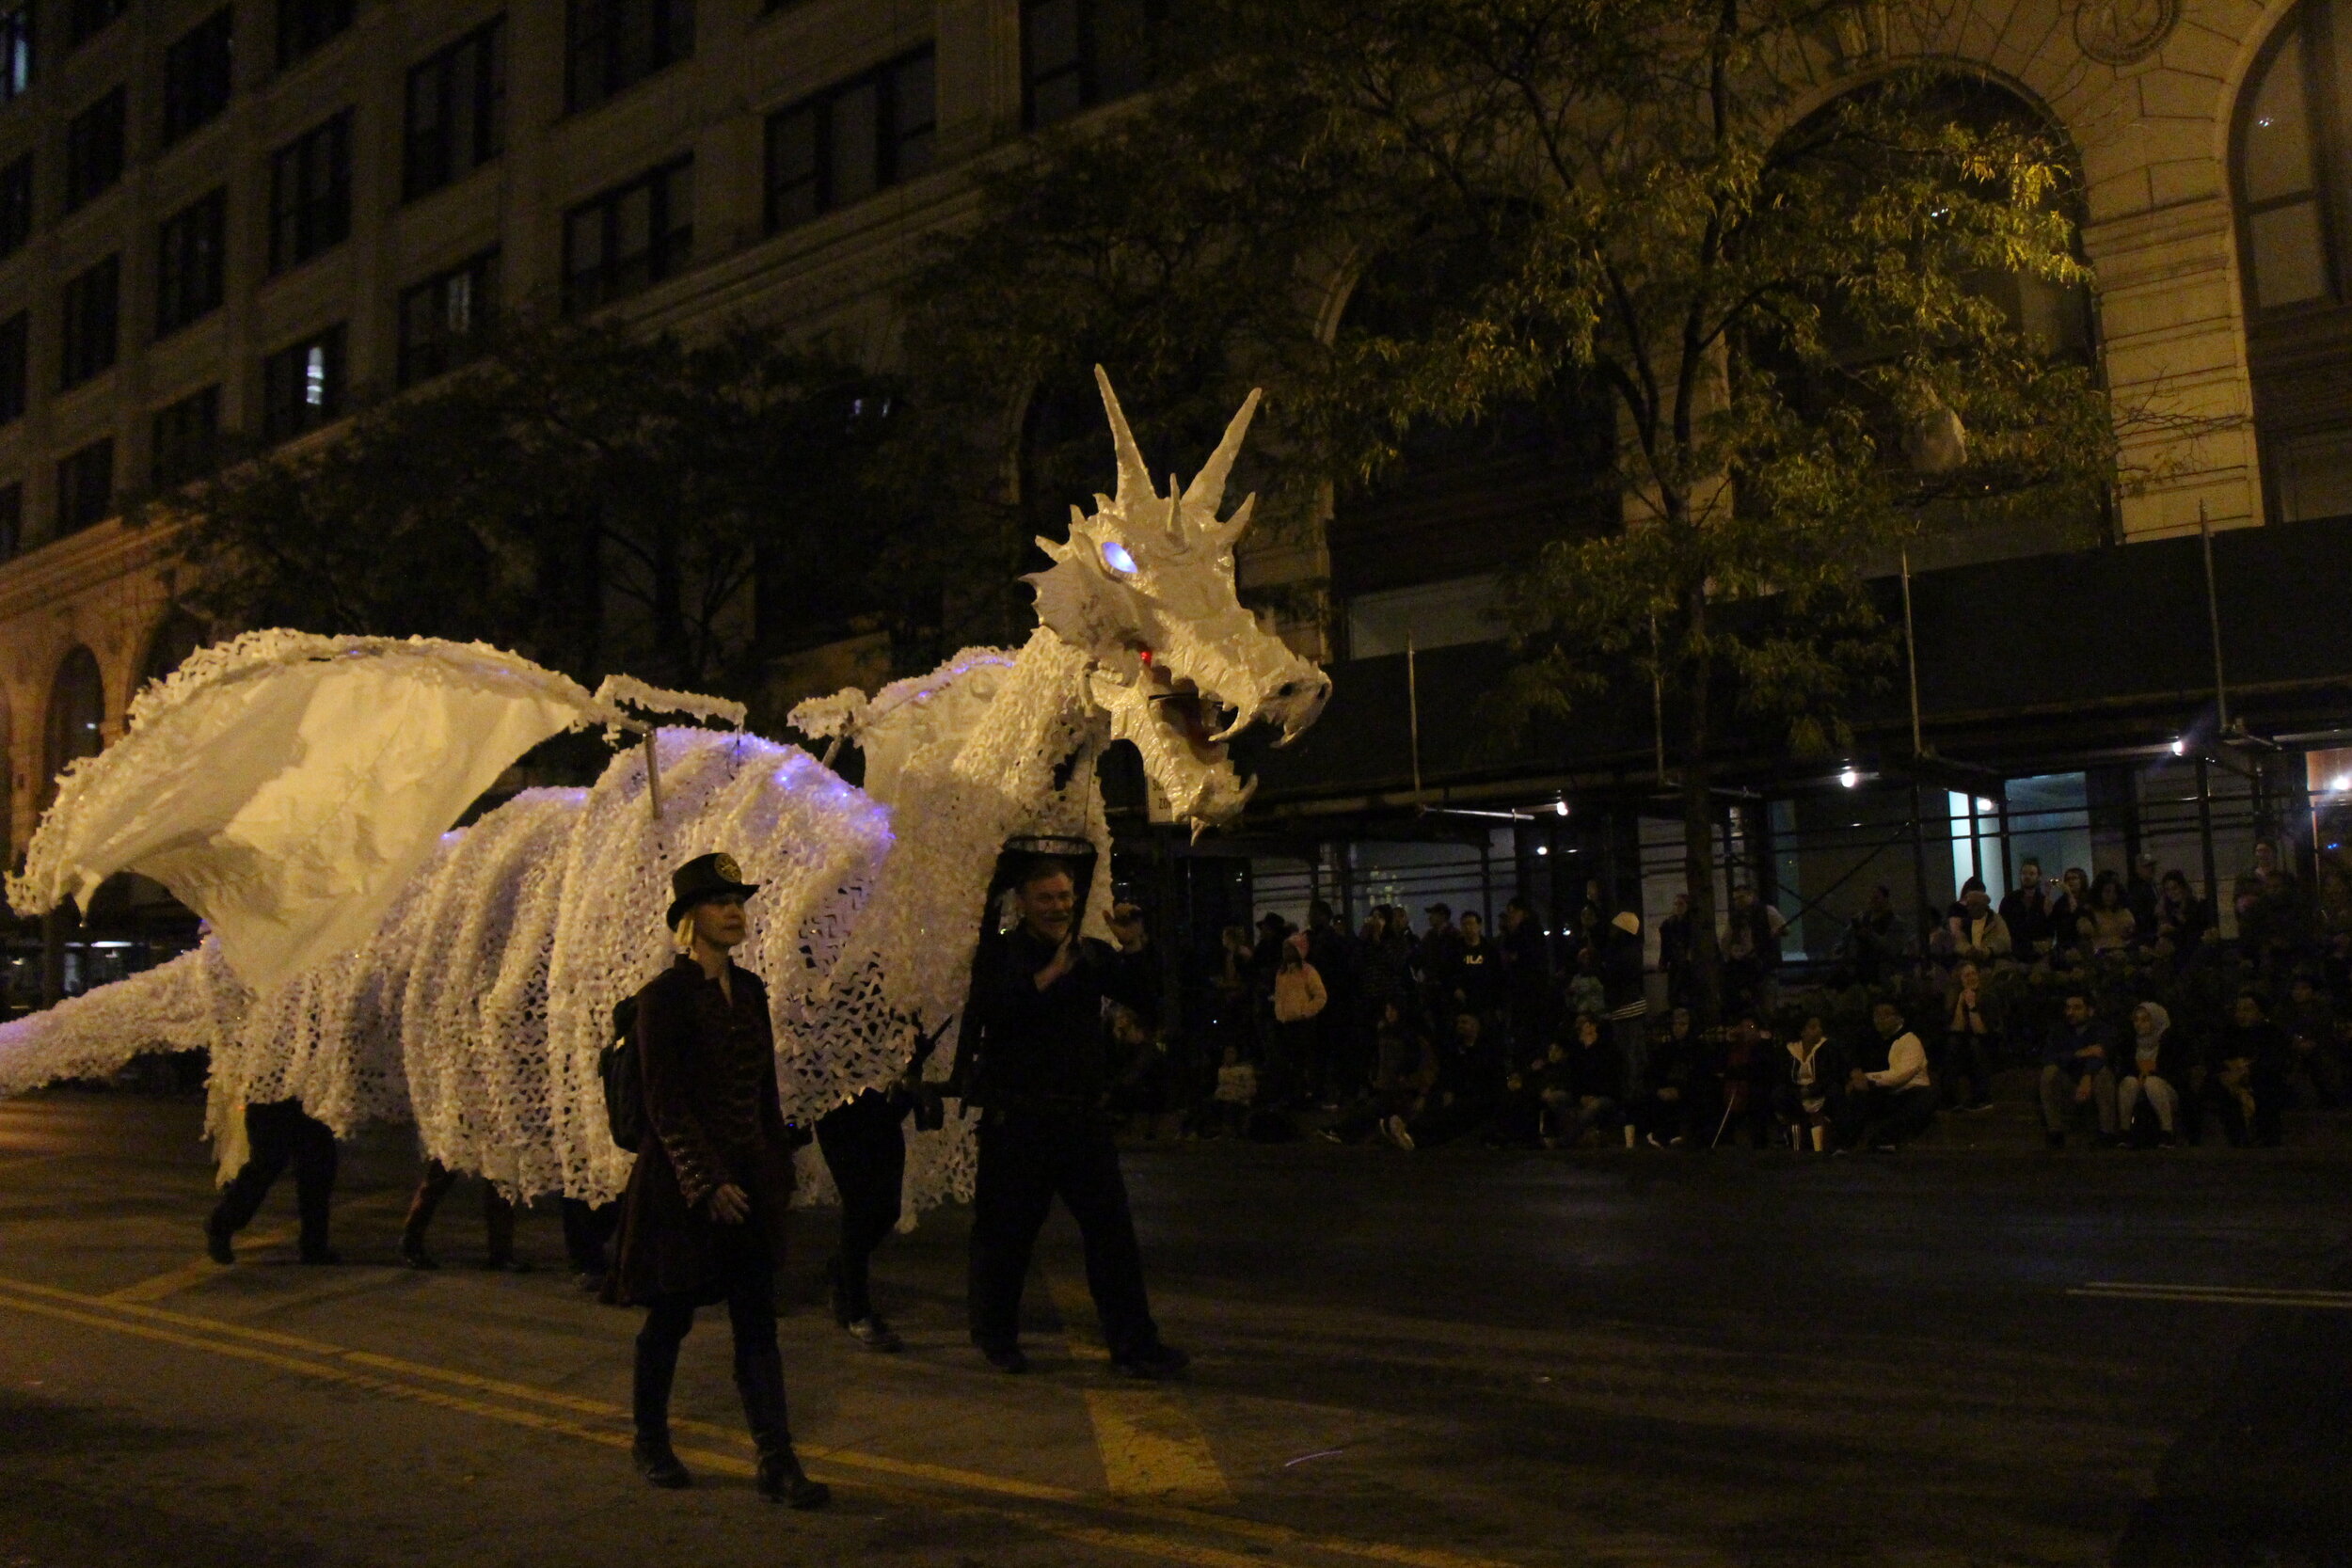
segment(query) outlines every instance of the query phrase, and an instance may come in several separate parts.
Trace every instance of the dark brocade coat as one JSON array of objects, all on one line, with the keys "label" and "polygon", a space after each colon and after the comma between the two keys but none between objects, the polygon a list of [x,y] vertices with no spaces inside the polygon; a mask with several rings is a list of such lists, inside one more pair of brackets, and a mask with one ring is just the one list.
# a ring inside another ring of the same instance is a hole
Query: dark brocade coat
[{"label": "dark brocade coat", "polygon": [[[647,1125],[625,1195],[607,1300],[642,1306],[661,1297],[684,1297],[707,1305],[724,1297],[727,1278],[742,1268],[772,1267],[784,1258],[785,1227],[793,1184],[791,1144],[781,1115],[768,999],[760,978],[740,967],[731,970],[732,999],[693,959],[684,957],[639,992],[637,1033]],[[741,1225],[722,1225],[711,1217],[707,1200],[719,1186],[731,1181],[750,1196],[752,1213]]]}]

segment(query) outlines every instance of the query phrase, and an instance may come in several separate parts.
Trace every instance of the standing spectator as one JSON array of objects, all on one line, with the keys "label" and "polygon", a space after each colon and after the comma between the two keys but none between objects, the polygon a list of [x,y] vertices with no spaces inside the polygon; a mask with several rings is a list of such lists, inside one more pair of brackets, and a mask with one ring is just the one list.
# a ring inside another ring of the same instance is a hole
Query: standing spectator
[{"label": "standing spectator", "polygon": [[2013,937],[2001,916],[1993,907],[1983,879],[1972,876],[1964,882],[1961,898],[1951,909],[1947,922],[1954,955],[1962,960],[1986,966],[2010,956]]},{"label": "standing spectator", "polygon": [[1645,1047],[1647,1004],[1640,915],[1624,910],[1613,917],[1601,942],[1599,968],[1608,1017],[1626,1072],[1625,1083],[1629,1091],[1644,1082],[1643,1054]]},{"label": "standing spectator", "polygon": [[1659,924],[1660,965],[1666,980],[1668,1006],[1680,1006],[1691,1000],[1693,948],[1688,894],[1675,895],[1671,912]]},{"label": "standing spectator", "polygon": [[1779,1117],[1788,1126],[1792,1146],[1802,1152],[1808,1145],[1813,1152],[1826,1153],[1834,1128],[1841,1118],[1841,1102],[1847,1091],[1850,1069],[1842,1052],[1829,1043],[1821,1017],[1813,1013],[1805,1019],[1799,1038],[1787,1044],[1787,1081],[1776,1099]]},{"label": "standing spectator", "polygon": [[1545,1015],[1551,987],[1549,948],[1540,923],[1528,900],[1515,896],[1505,907],[1500,948],[1502,964],[1502,993],[1509,1019],[1511,1041],[1515,1053],[1529,1053],[1549,1037]]},{"label": "standing spectator", "polygon": [[[2142,1147],[2156,1141],[2169,1148],[2178,1142],[2179,1087],[2187,1082],[2178,1047],[2167,1040],[2170,1026],[2169,1011],[2156,1002],[2142,1002],[2133,1010],[2134,1042],[2127,1073],[2118,1085],[2119,1127],[2125,1136]],[[2157,1125],[2154,1137],[2143,1139],[2137,1126],[2142,1102]]]},{"label": "standing spectator", "polygon": [[2062,890],[2052,914],[2053,955],[2077,953],[2083,942],[2081,925],[2089,911],[2089,882],[2086,875],[2079,867],[2068,867],[2062,875]]},{"label": "standing spectator", "polygon": [[1502,958],[1499,946],[1486,937],[1482,916],[1472,912],[1463,914],[1460,924],[1461,943],[1457,951],[1457,1006],[1479,1015],[1490,1035],[1499,1010],[1502,982]]},{"label": "standing spectator", "polygon": [[1391,906],[1376,907],[1366,926],[1360,957],[1363,993],[1370,1015],[1376,1021],[1384,1006],[1391,1002],[1409,1011],[1412,1002],[1413,940],[1402,911]]},{"label": "standing spectator", "polygon": [[2156,924],[2155,916],[2160,881],[2157,858],[2152,851],[2142,850],[2136,856],[2132,872],[2126,887],[2126,901],[2135,917],[2140,940],[2144,942],[2153,935]]},{"label": "standing spectator", "polygon": [[2159,884],[2153,930],[2152,951],[2179,966],[2185,966],[2212,930],[2211,913],[2204,900],[2195,895],[2184,872],[2174,870],[2164,873]]},{"label": "standing spectator", "polygon": [[1316,1092],[1319,1072],[1317,1020],[1327,1010],[1328,992],[1317,969],[1306,959],[1307,942],[1295,938],[1282,945],[1272,1000],[1276,1044],[1273,1063],[1278,1093],[1282,1099],[1306,1098]]},{"label": "standing spectator", "polygon": [[1418,945],[1418,968],[1425,1000],[1426,1015],[1434,1025],[1453,1015],[1458,985],[1458,956],[1463,937],[1454,923],[1450,906],[1437,902],[1425,910],[1426,928]]},{"label": "standing spectator", "polygon": [[1872,1072],[1854,1069],[1849,1079],[1851,1092],[1862,1100],[1862,1122],[1856,1142],[1865,1148],[1885,1152],[1920,1134],[1931,1124],[1938,1103],[1924,1043],[1908,1028],[1900,1006],[1883,999],[1872,1007],[1873,1025],[1889,1046],[1888,1067]]},{"label": "standing spectator", "polygon": [[1306,958],[1321,977],[1329,1002],[1318,1021],[1317,1060],[1320,1066],[1313,1090],[1327,1101],[1360,1090],[1369,1078],[1368,1027],[1362,1009],[1359,943],[1343,926],[1336,922],[1331,905],[1318,898],[1310,905]]},{"label": "standing spectator", "polygon": [[1731,890],[1729,910],[1721,938],[1723,991],[1726,1009],[1752,1006],[1769,1009],[1772,1000],[1767,993],[1772,975],[1780,967],[1786,923],[1775,907],[1757,902],[1754,890],[1743,885]]},{"label": "standing spectator", "polygon": [[1991,1088],[1996,1053],[2004,1021],[1997,1000],[1984,986],[1980,967],[1972,961],[1959,964],[1945,998],[1944,1069],[1949,1085],[1957,1094],[1958,1079],[1966,1078],[1970,1092],[1958,1105],[1968,1112],[1988,1109],[1992,1106]]},{"label": "standing spectator", "polygon": [[2059,898],[2043,879],[2040,860],[2028,855],[2020,863],[2018,883],[2000,902],[1999,912],[2010,937],[2012,955],[2020,961],[2029,964],[2052,952],[2055,933],[2055,914]]},{"label": "standing spectator", "polygon": [[1565,1012],[1571,1017],[1581,1016],[1602,1017],[1607,1013],[1606,989],[1601,975],[1601,957],[1598,948],[1588,943],[1579,949],[1565,986]]},{"label": "standing spectator", "polygon": [[2300,890],[2297,879],[2282,866],[2276,841],[2265,837],[2254,844],[2254,865],[2236,879],[2233,894],[2241,948],[2265,973],[2304,940]]},{"label": "standing spectator", "polygon": [[2040,1099],[2049,1147],[2062,1149],[2068,1125],[2088,1105],[2095,1114],[2099,1141],[2104,1146],[2114,1142],[2118,1129],[2117,1085],[2112,1034],[2097,1020],[2089,992],[2074,987],[2064,995],[2062,1022],[2055,1027],[2044,1049]]},{"label": "standing spectator", "polygon": [[2103,873],[2092,888],[2090,912],[2081,924],[2082,937],[2090,952],[2094,955],[2127,951],[2136,942],[2138,922],[2130,908],[2122,880],[2111,872]]},{"label": "standing spectator", "polygon": [[1867,903],[1849,923],[1842,956],[1845,969],[1852,984],[1872,988],[1899,966],[1905,945],[1889,887],[1883,884],[1874,886]]}]

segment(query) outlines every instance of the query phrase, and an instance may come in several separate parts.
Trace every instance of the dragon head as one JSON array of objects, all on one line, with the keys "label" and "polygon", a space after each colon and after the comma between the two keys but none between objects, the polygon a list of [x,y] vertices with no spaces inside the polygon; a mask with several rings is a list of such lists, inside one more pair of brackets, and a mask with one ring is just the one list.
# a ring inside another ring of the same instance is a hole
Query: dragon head
[{"label": "dragon head", "polygon": [[1328,675],[1263,628],[1236,596],[1233,546],[1249,522],[1255,497],[1244,500],[1229,518],[1218,516],[1225,485],[1260,398],[1254,390],[1243,404],[1203,469],[1181,490],[1172,476],[1165,497],[1154,486],[1106,375],[1095,370],[1115,442],[1118,475],[1116,498],[1096,497],[1091,516],[1073,505],[1067,541],[1036,540],[1056,564],[1029,577],[1042,625],[1092,657],[1090,697],[1108,716],[1113,737],[1136,744],[1149,777],[1176,816],[1200,828],[1230,821],[1243,810],[1256,784],[1242,784],[1229,760],[1228,742],[1256,722],[1276,727],[1284,745],[1316,721],[1331,692]]}]

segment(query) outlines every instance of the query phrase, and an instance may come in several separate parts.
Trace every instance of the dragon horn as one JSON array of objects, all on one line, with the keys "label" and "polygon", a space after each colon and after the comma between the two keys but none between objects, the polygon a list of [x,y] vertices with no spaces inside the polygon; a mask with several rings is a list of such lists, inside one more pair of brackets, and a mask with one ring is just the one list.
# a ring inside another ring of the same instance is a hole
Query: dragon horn
[{"label": "dragon horn", "polygon": [[1098,364],[1095,368],[1095,374],[1115,440],[1119,474],[1117,502],[1122,508],[1148,497],[1156,497],[1156,491],[1105,371]]},{"label": "dragon horn", "polygon": [[1186,510],[1203,509],[1211,523],[1222,500],[1225,485],[1262,396],[1262,389],[1251,389],[1206,464],[1184,494]]}]

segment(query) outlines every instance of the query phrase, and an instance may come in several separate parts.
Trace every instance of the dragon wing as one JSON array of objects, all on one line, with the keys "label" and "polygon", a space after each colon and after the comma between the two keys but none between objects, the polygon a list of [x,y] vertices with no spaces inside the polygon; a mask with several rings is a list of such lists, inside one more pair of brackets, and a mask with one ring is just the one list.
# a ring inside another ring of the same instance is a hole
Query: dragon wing
[{"label": "dragon wing", "polygon": [[86,909],[100,882],[116,872],[135,871],[160,881],[213,926],[234,974],[256,991],[269,991],[331,954],[367,939],[405,880],[469,805],[529,748],[570,727],[620,719],[612,704],[558,673],[488,646],[431,640],[319,636],[268,629],[203,650],[134,700],[120,741],[68,768],[7,893],[20,914],[41,914],[72,896]]}]

